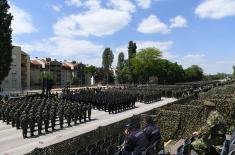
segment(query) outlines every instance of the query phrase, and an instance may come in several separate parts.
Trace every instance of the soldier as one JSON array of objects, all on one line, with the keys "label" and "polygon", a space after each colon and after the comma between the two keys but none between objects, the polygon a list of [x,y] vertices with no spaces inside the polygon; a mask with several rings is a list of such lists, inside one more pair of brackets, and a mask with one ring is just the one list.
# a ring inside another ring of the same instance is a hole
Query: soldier
[{"label": "soldier", "polygon": [[20,110],[18,109],[14,114],[14,118],[17,130],[18,129],[20,129]]},{"label": "soldier", "polygon": [[50,112],[50,114],[51,126],[52,130],[55,130],[55,126],[56,118],[53,107]]},{"label": "soldier", "polygon": [[49,123],[49,113],[47,109],[46,108],[43,112],[43,119],[45,128],[45,132],[48,133]]},{"label": "soldier", "polygon": [[10,121],[10,116],[9,115],[10,109],[9,105],[8,105],[5,110],[4,112],[7,124],[8,126]]},{"label": "soldier", "polygon": [[60,124],[60,128],[63,128],[63,121],[64,117],[63,108],[62,105],[58,111],[58,115]]},{"label": "soldier", "polygon": [[209,151],[210,153],[210,146],[213,146],[216,150],[218,153],[223,143],[226,138],[226,132],[227,130],[224,118],[223,117],[219,112],[215,110],[215,104],[212,102],[208,101],[204,101],[203,103],[204,105],[204,109],[208,117],[207,116],[206,126],[202,127],[198,132],[194,132],[193,134],[194,136],[198,136],[199,139],[193,142],[192,145],[194,150],[199,154],[208,154]]},{"label": "soldier", "polygon": [[69,128],[71,125],[71,123],[70,125],[72,116],[71,114],[72,114],[70,105],[67,106],[69,107],[67,107],[65,112],[67,121]]},{"label": "soldier", "polygon": [[87,109],[85,104],[83,104],[82,107],[82,115],[84,119],[84,122],[86,122],[86,113]]},{"label": "soldier", "polygon": [[87,110],[88,108],[88,119],[91,120],[91,115],[92,105],[89,103]]},{"label": "soldier", "polygon": [[28,124],[28,117],[25,111],[24,111],[21,116],[20,119],[21,129],[22,127],[23,138],[27,138],[27,134]]},{"label": "soldier", "polygon": [[29,124],[31,137],[34,136],[35,120],[33,112],[34,111],[30,111],[29,116]]},{"label": "soldier", "polygon": [[78,110],[79,121],[81,124],[82,120],[82,105],[79,105]]},{"label": "soldier", "polygon": [[14,107],[10,112],[9,116],[11,120],[12,127],[15,127],[15,121],[14,114],[15,112]]},{"label": "soldier", "polygon": [[40,112],[37,112],[36,116],[36,120],[38,128],[38,135],[41,135],[42,134],[41,129],[42,131],[42,118]]},{"label": "soldier", "polygon": [[77,124],[78,116],[78,104],[75,104],[73,110],[74,119],[74,123]]}]

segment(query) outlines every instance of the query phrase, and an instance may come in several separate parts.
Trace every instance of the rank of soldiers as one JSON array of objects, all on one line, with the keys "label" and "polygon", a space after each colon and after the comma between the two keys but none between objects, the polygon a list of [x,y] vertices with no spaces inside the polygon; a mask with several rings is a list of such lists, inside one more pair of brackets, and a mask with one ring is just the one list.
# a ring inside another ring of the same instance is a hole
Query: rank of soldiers
[{"label": "rank of soldiers", "polygon": [[55,130],[56,125],[59,125],[60,128],[63,128],[66,122],[68,127],[79,122],[85,122],[91,119],[91,115],[92,105],[89,103],[78,102],[74,101],[74,102],[64,100],[56,98],[42,98],[39,96],[30,96],[32,97],[27,97],[19,99],[0,100],[0,120],[7,123],[8,125],[12,125],[12,127],[16,127],[16,129],[22,129],[23,137],[26,138],[28,130],[28,128],[30,132],[30,136],[35,136],[35,130],[37,133],[37,135],[41,135],[43,132],[43,130],[47,133]]},{"label": "rank of soldiers", "polygon": [[82,89],[77,92],[73,92],[67,93],[62,95],[62,98],[72,102],[87,103],[91,103],[94,109],[103,110],[109,112],[110,114],[113,113],[117,113],[125,110],[134,108],[135,107],[136,97],[133,95],[127,92],[112,91],[108,90],[94,89]]}]

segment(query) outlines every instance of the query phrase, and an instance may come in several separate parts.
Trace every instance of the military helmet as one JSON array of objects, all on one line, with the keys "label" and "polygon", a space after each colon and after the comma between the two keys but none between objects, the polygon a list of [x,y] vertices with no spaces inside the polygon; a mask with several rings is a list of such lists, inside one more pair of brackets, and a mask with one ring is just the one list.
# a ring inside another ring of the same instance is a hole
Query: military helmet
[{"label": "military helmet", "polygon": [[204,106],[213,107],[215,107],[215,103],[207,100],[204,100],[203,103]]}]

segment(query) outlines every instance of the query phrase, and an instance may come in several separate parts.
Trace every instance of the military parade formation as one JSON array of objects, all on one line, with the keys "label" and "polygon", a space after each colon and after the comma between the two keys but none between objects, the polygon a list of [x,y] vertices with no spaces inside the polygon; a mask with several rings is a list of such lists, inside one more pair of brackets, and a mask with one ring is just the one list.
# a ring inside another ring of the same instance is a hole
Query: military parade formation
[{"label": "military parade formation", "polygon": [[[28,128],[31,136],[35,136],[35,132],[37,129],[37,135],[41,135],[44,129],[44,133],[48,133],[55,130],[56,125],[57,125],[61,128],[65,127],[65,122],[69,128],[73,123],[74,125],[78,123],[86,122],[91,120],[91,112],[92,108],[91,104],[87,103],[66,101],[66,100],[55,98],[42,98],[38,95],[35,96],[25,97],[24,98],[16,99],[1,100],[0,109],[0,120],[7,123],[8,125],[12,124],[12,127],[16,127],[16,129],[22,129],[23,138],[27,138]],[[59,124],[56,123],[58,120]]]}]

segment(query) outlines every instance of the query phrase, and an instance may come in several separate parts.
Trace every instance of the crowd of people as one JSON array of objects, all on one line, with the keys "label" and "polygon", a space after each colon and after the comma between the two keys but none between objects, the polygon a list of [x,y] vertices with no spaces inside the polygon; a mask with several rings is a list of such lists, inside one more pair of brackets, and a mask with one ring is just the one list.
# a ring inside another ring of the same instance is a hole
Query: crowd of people
[{"label": "crowd of people", "polygon": [[56,126],[56,121],[59,121],[60,128],[63,128],[66,120],[67,126],[71,126],[71,123],[77,124],[79,120],[79,122],[85,122],[91,119],[91,115],[92,105],[88,103],[67,101],[62,99],[54,98],[41,98],[41,96],[33,96],[17,99],[9,99],[5,100],[5,99],[0,100],[0,120],[7,123],[12,125],[12,127],[16,127],[18,129],[22,128],[23,137],[26,139],[28,128],[30,132],[30,136],[35,136],[35,130],[37,129],[39,135],[41,135],[44,127],[45,133],[49,133],[49,128],[51,128],[51,131],[54,131]]},{"label": "crowd of people", "polygon": [[62,94],[62,98],[67,100],[74,101],[78,102],[91,103],[94,109],[102,110],[107,111],[111,114],[112,113],[116,113],[129,109],[135,108],[136,97],[127,92],[123,92],[115,91],[114,92],[101,90],[102,89],[83,89],[76,92],[71,92]]}]

